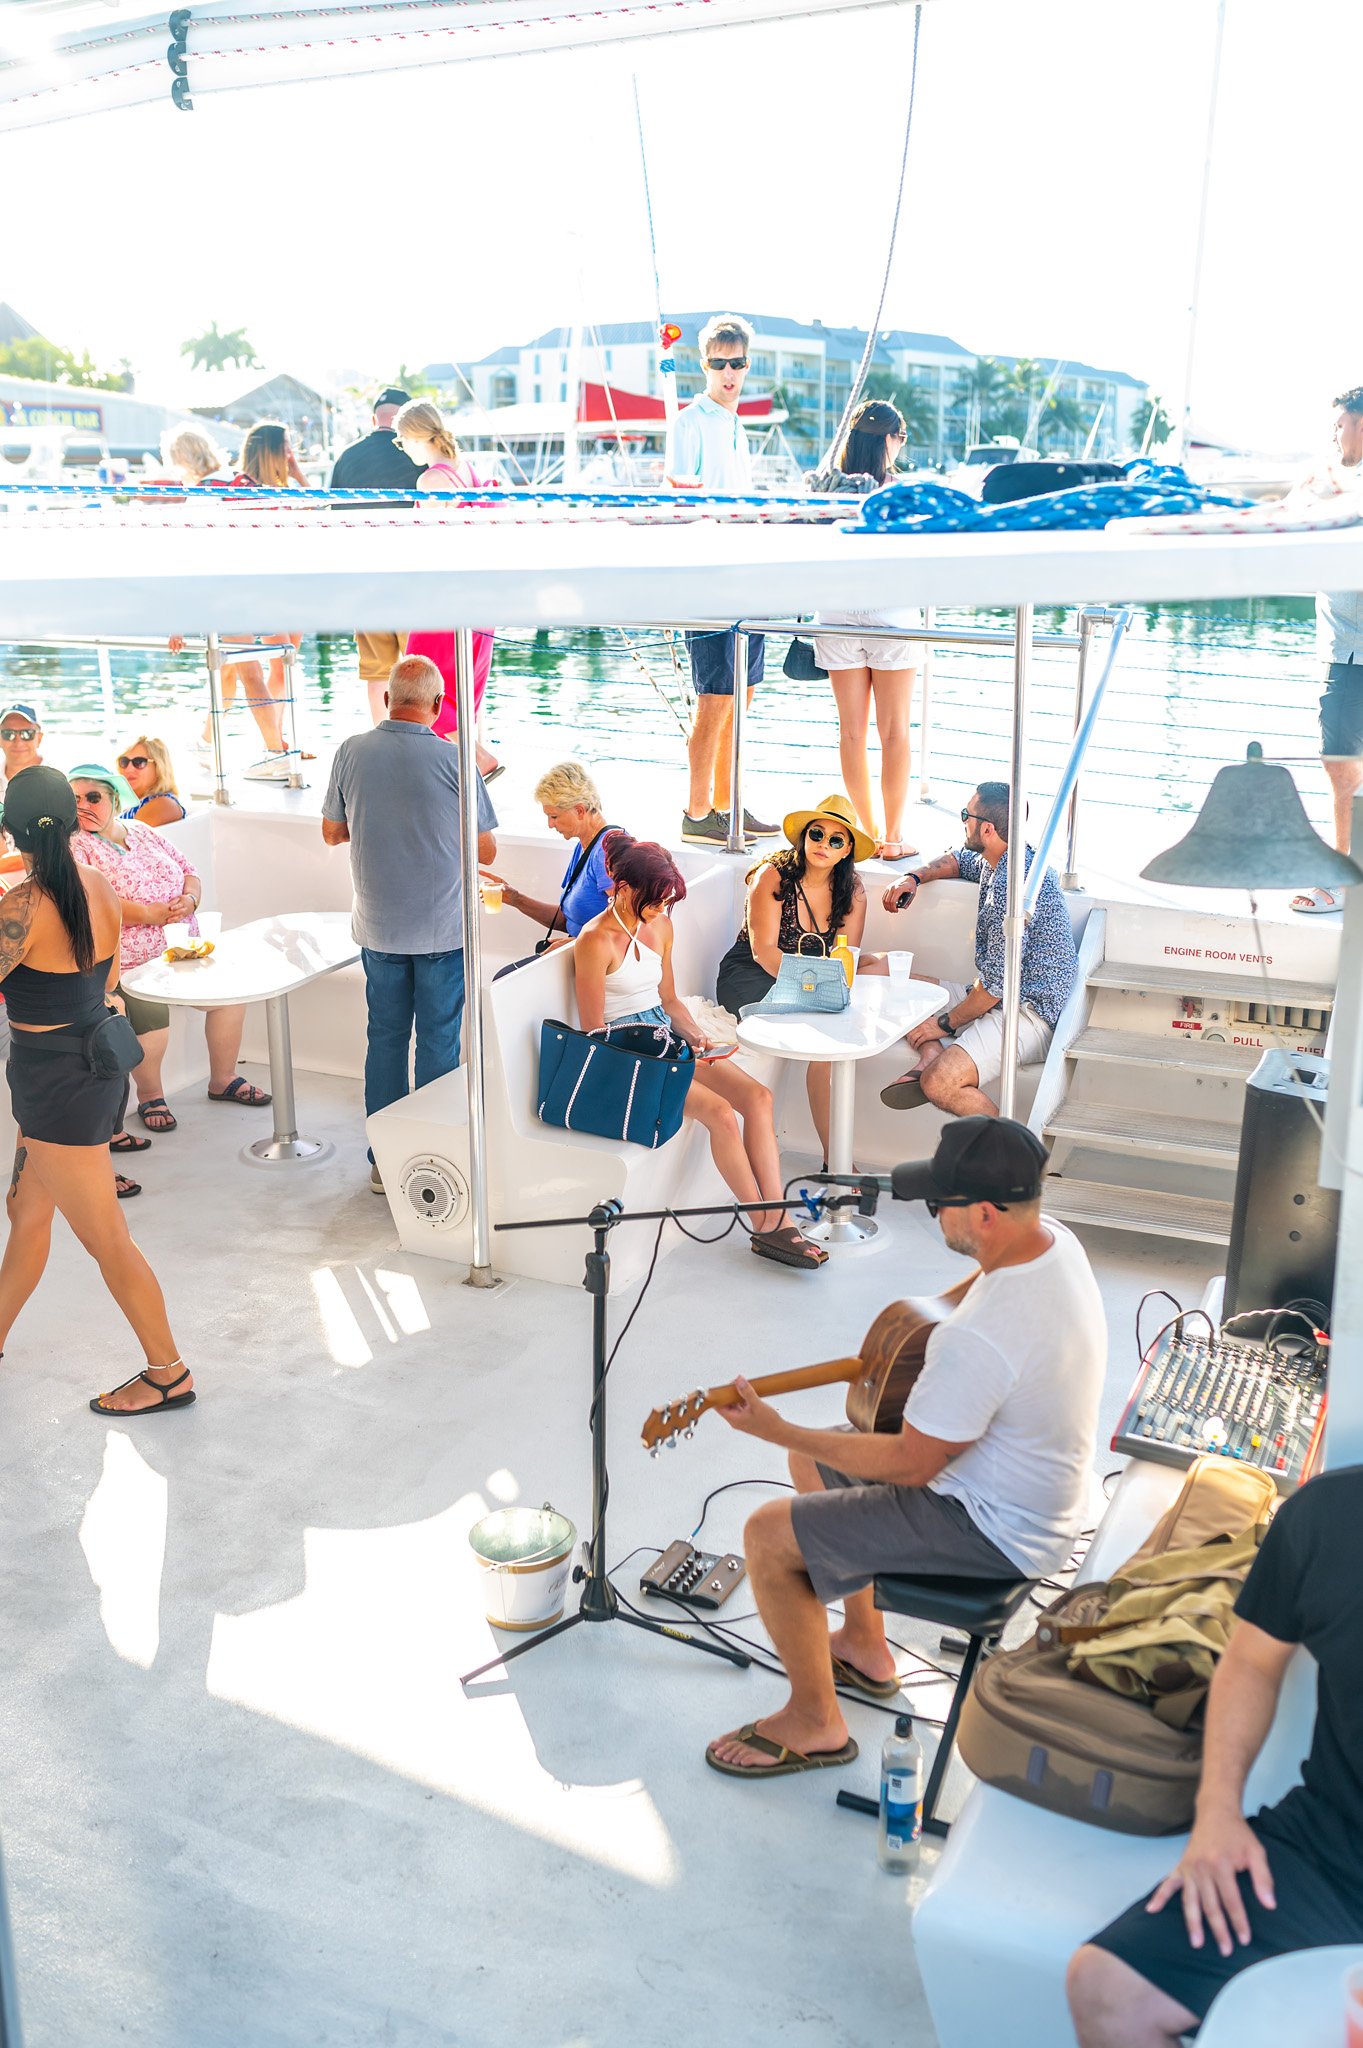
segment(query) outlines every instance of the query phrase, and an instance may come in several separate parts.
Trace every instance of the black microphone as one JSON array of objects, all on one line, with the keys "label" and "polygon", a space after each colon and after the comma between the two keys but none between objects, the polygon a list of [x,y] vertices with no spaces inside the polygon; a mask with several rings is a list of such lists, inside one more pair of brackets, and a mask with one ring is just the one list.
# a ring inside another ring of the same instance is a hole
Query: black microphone
[{"label": "black microphone", "polygon": [[861,1190],[873,1190],[880,1194],[887,1194],[898,1200],[911,1200],[922,1199],[917,1191],[906,1184],[917,1178],[921,1170],[921,1162],[901,1162],[888,1174],[839,1175],[828,1172],[819,1172],[808,1177],[812,1184],[840,1186]]}]

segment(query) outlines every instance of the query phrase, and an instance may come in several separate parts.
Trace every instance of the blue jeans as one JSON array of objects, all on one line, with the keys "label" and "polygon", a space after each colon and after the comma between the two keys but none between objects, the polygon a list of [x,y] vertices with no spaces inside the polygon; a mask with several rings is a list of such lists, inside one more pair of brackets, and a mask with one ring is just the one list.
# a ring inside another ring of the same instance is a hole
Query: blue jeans
[{"label": "blue jeans", "polygon": [[459,1065],[461,1020],[464,1001],[464,950],[421,955],[386,953],[363,948],[361,956],[365,973],[368,1023],[364,1086],[366,1116],[404,1097],[411,1089],[411,1039],[415,1028],[415,1085],[418,1089]]}]

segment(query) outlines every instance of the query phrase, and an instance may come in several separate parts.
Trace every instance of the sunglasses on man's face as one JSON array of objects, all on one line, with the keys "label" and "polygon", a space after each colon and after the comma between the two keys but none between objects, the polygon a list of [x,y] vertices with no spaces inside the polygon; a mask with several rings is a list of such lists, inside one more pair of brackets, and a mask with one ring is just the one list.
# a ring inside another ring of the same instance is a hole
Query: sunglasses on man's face
[{"label": "sunglasses on man's face", "polygon": [[963,823],[972,822],[984,823],[989,821],[979,814],[974,813],[967,807],[960,812],[960,818]]},{"label": "sunglasses on man's face", "polygon": [[737,357],[729,358],[706,357],[706,368],[711,371],[722,371],[726,369],[740,370],[749,367],[749,358],[746,354]]},{"label": "sunglasses on man's face", "polygon": [[82,805],[97,807],[108,800],[107,792],[101,791],[93,791],[95,792],[75,793],[75,800],[78,806]]},{"label": "sunglasses on man's face", "polygon": [[[974,1199],[962,1199],[953,1201],[926,1199],[924,1205],[930,1217],[935,1219],[942,1208],[961,1208],[974,1205]],[[1011,1205],[991,1200],[991,1206],[997,1210],[1005,1210]]]},{"label": "sunglasses on man's face", "polygon": [[827,844],[829,851],[838,852],[846,849],[851,843],[849,838],[842,833],[826,831],[823,827],[816,824],[807,828],[807,839],[816,844]]},{"label": "sunglasses on man's face", "polygon": [[118,757],[117,764],[121,771],[131,768],[140,770],[152,765],[150,758],[144,755],[127,755]]},{"label": "sunglasses on man's face", "polygon": [[0,729],[0,739],[9,742],[31,742],[36,738],[37,728],[31,726],[15,728],[5,727]]}]

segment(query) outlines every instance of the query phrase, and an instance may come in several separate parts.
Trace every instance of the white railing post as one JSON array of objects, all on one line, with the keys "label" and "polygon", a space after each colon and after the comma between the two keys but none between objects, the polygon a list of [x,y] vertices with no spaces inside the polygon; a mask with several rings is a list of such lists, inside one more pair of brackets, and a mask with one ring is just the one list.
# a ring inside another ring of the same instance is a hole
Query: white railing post
[{"label": "white railing post", "polygon": [[215,631],[206,635],[205,656],[208,674],[210,706],[210,731],[214,770],[214,804],[230,807],[232,800],[227,788],[222,728],[223,714],[221,683],[222,658],[219,637]]},{"label": "white railing post", "polygon": [[1017,606],[1015,623],[1012,752],[1010,774],[1007,889],[1004,924],[1005,954],[1003,1002],[1003,1058],[1000,1089],[1000,1112],[1011,1118],[1015,1111],[1021,995],[1021,976],[1024,931],[1023,896],[1026,861],[1027,825],[1024,748],[1027,682],[1030,662],[1033,607],[1029,604]]},{"label": "white railing post", "polygon": [[462,895],[464,978],[463,1049],[467,1094],[472,1256],[466,1284],[483,1289],[501,1284],[492,1269],[488,1190],[481,966],[480,896],[478,884],[478,775],[476,753],[473,635],[468,627],[455,632],[456,707],[458,724],[455,736],[460,784],[461,888]]}]

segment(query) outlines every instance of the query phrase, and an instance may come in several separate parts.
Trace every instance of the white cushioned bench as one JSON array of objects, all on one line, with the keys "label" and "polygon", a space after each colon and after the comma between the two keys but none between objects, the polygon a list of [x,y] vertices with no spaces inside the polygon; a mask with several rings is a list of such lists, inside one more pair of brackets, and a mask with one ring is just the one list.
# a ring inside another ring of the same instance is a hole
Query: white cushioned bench
[{"label": "white cushioned bench", "polygon": [[[703,1130],[689,1123],[659,1151],[544,1125],[536,1113],[536,1088],[541,1024],[548,1018],[576,1022],[571,948],[560,946],[483,988],[490,1219],[497,1222],[585,1214],[597,1202],[613,1198],[633,1210],[727,1199]],[[432,1202],[426,1159],[451,1172],[466,1190],[468,1173],[466,1070],[461,1068],[368,1119],[368,1134],[404,1248],[460,1263],[472,1253],[466,1201],[449,1209],[438,1186]],[[712,991],[718,962],[732,937],[732,880],[727,868],[713,865],[688,883],[688,898],[676,914],[675,977],[682,993]],[[498,1270],[580,1286],[589,1238],[585,1229],[498,1234],[492,1258]],[[654,1230],[642,1225],[617,1231],[612,1241],[613,1285],[622,1290],[641,1278],[651,1256]],[[663,1254],[681,1240],[675,1231],[664,1232]]]},{"label": "white cushioned bench", "polygon": [[[975,1784],[964,1803],[912,1922],[912,1937],[940,2048],[977,2048],[983,2042],[1006,2041],[1013,2048],[1070,2048],[1075,2041],[1064,1993],[1065,1965],[1076,1947],[1154,1885],[1176,1862],[1186,1836],[1143,1838],[1112,1833],[1041,1810],[997,1789]],[[1107,1578],[1139,1547],[1186,1477],[1183,1471],[1136,1458],[1127,1465],[1080,1574],[1083,1581]],[[1300,1651],[1290,1668],[1274,1729],[1248,1781],[1247,1811],[1277,1799],[1297,1780],[1315,1712],[1315,1665]],[[968,1775],[956,1764],[951,1776]]]}]

